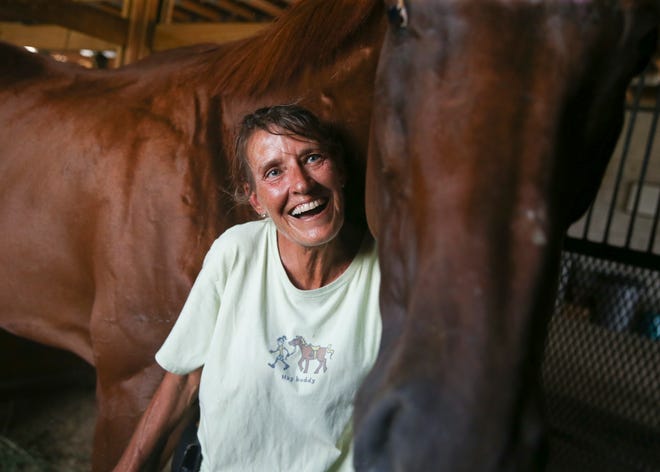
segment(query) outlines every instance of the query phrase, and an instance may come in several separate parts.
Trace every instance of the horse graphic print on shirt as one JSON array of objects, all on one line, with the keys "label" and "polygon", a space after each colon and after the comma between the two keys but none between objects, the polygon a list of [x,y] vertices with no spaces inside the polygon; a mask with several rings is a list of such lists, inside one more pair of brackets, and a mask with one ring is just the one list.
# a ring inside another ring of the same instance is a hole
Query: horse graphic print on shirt
[{"label": "horse graphic print on shirt", "polygon": [[[291,365],[285,360],[294,355],[300,353],[300,357],[298,361],[298,368],[307,375],[310,361],[314,360],[318,363],[314,374],[318,374],[322,369],[324,374],[328,369],[327,364],[327,360],[332,358],[334,351],[330,345],[324,347],[307,343],[304,337],[300,335],[295,336],[292,340],[286,343],[287,337],[283,335],[277,338],[277,346],[272,350],[268,350],[272,354],[277,354],[272,363],[267,363],[271,368],[275,368],[279,361],[282,363],[283,370],[287,370]],[[287,344],[293,347],[291,351],[287,348]]]}]

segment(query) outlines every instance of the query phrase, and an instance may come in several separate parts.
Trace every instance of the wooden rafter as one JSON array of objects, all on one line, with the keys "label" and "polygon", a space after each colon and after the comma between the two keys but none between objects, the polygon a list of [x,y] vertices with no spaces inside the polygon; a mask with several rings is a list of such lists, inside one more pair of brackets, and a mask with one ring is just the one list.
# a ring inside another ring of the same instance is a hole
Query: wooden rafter
[{"label": "wooden rafter", "polygon": [[222,15],[212,8],[208,7],[201,3],[190,0],[180,0],[177,7],[191,12],[207,20],[212,21],[218,21],[222,19]]},{"label": "wooden rafter", "polygon": [[58,25],[119,45],[125,45],[128,28],[128,23],[125,19],[85,4],[68,0],[0,0],[0,14],[10,18]]},{"label": "wooden rafter", "polygon": [[78,32],[69,30],[60,26],[52,25],[25,25],[18,23],[6,23],[0,22],[0,39],[17,45],[26,46],[32,46],[39,49],[64,51],[65,50],[78,50],[82,49],[103,50],[115,49],[116,45]]},{"label": "wooden rafter", "polygon": [[229,0],[215,0],[214,4],[215,4],[221,9],[240,18],[250,21],[254,21],[257,16],[252,10],[245,8]]},{"label": "wooden rafter", "polygon": [[121,12],[121,9],[117,7],[110,4],[102,3],[93,3],[94,8],[105,12],[116,16],[120,16]]},{"label": "wooden rafter", "polygon": [[[250,36],[268,24],[267,18],[279,15],[284,9],[282,5],[296,2],[301,0],[270,1],[266,0],[0,0],[0,19],[21,22],[12,24],[18,29],[9,28],[10,23],[0,23],[0,38],[18,44],[29,45],[31,34],[39,47],[49,49],[85,48],[85,41],[90,42],[89,49],[116,49],[118,53],[118,63],[127,64],[147,55],[154,50],[160,50],[202,42],[222,43]],[[29,27],[19,23],[28,23]]]},{"label": "wooden rafter", "polygon": [[278,16],[285,10],[265,0],[240,0],[245,4],[255,9],[265,13],[274,17]]},{"label": "wooden rafter", "polygon": [[225,22],[223,23],[183,23],[161,24],[157,25],[153,41],[153,50],[162,50],[182,46],[206,42],[221,43],[244,38],[253,35],[268,25],[268,23]]},{"label": "wooden rafter", "polygon": [[183,23],[191,21],[193,15],[189,13],[183,11],[179,9],[174,9],[172,13],[172,20],[176,22],[181,22]]}]

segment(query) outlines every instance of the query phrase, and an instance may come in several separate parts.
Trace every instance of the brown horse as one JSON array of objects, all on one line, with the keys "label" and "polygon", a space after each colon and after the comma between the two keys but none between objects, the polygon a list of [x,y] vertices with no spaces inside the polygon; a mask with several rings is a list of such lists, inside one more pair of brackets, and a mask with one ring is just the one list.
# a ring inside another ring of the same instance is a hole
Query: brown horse
[{"label": "brown horse", "polygon": [[569,223],[582,214],[593,199],[622,125],[624,94],[630,79],[643,68],[655,48],[660,2],[577,0],[572,1],[470,0],[388,0],[391,25],[385,38],[376,80],[368,174],[367,207],[370,226],[378,234],[382,273],[381,302],[384,329],[379,359],[362,388],[356,408],[356,464],[359,469],[378,471],[534,471],[543,469],[543,436],[539,418],[540,362],[554,292],[561,240]]},{"label": "brown horse", "polygon": [[[322,368],[325,373],[327,370],[327,363],[326,354],[329,354],[331,359],[334,352],[330,346],[323,347],[319,346],[315,346],[308,344],[302,336],[297,336],[289,342],[290,345],[299,347],[301,352],[301,357],[298,363],[298,367],[304,371],[302,372],[307,374],[310,360],[315,360],[318,362],[318,366],[314,373],[317,374]],[[306,364],[303,370],[303,362]]]},{"label": "brown horse", "polygon": [[[365,470],[529,470],[540,447],[537,416],[538,371],[548,309],[551,305],[560,238],[568,222],[590,202],[620,127],[624,86],[649,55],[638,47],[658,21],[658,3],[642,0],[507,0],[386,1],[391,24],[380,59],[369,160],[367,210],[381,250],[383,338],[379,360],[363,388],[356,409],[356,465]],[[354,219],[359,217],[375,72],[385,28],[382,0],[307,0],[298,3],[271,28],[253,39],[226,46],[200,46],[157,55],[133,66],[104,73],[83,71],[3,46],[0,79],[0,325],[17,334],[75,352],[97,367],[99,413],[94,452],[94,470],[106,470],[113,465],[161,376],[152,355],[169,331],[209,244],[225,228],[250,216],[225,196],[234,125],[243,113],[267,104],[295,101],[311,108],[344,132],[350,157]]]},{"label": "brown horse", "polygon": [[363,205],[364,181],[373,81],[386,21],[381,0],[309,0],[299,3],[262,34],[234,44],[198,46],[165,52],[119,70],[96,72],[62,64],[8,45],[0,45],[0,304],[0,327],[20,336],[72,351],[97,368],[98,418],[94,441],[93,470],[109,470],[116,462],[162,375],[152,357],[174,322],[210,244],[226,227],[252,217],[249,210],[237,207],[228,194],[229,171],[234,128],[245,113],[268,104],[297,102],[335,124],[345,139],[351,180],[347,185],[353,218],[366,227]]}]

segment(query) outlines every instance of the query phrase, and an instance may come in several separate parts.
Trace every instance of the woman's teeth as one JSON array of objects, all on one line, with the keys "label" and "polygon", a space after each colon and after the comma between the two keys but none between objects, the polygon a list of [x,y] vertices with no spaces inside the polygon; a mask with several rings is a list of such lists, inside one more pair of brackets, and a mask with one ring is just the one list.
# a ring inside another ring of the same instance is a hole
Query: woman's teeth
[{"label": "woman's teeth", "polygon": [[291,216],[298,216],[304,213],[315,209],[324,204],[323,200],[319,199],[311,202],[304,203],[297,206],[291,211]]}]

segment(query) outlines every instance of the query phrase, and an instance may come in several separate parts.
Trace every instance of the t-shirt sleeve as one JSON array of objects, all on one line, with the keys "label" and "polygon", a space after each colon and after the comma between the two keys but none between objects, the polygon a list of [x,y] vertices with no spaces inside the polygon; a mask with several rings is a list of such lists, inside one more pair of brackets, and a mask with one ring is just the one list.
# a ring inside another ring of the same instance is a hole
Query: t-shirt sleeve
[{"label": "t-shirt sleeve", "polygon": [[221,295],[226,277],[227,253],[224,249],[221,238],[214,243],[205,257],[203,264],[180,314],[171,331],[164,343],[156,354],[156,361],[166,370],[176,374],[187,374],[204,365],[207,352],[212,339],[221,302]]}]

